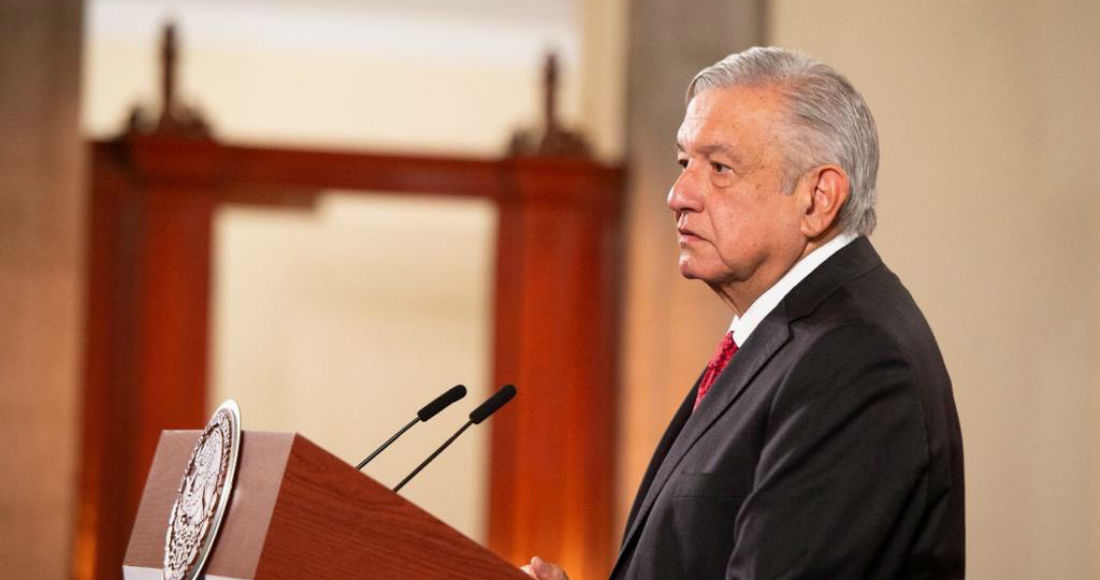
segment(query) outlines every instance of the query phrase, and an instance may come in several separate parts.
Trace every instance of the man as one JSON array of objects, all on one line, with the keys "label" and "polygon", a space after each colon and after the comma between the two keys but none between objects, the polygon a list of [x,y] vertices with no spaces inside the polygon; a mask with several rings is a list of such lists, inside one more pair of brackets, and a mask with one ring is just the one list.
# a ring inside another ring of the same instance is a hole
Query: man
[{"label": "man", "polygon": [[[931,331],[908,292],[882,262],[866,237],[873,230],[878,148],[875,124],[863,99],[843,76],[820,62],[779,48],[752,48],[700,71],[689,87],[687,112],[676,139],[681,174],[668,194],[668,205],[676,215],[681,275],[706,282],[735,313],[729,332],[709,365],[677,411],[655,453],[634,502],[612,579],[963,577],[964,571],[964,497],[961,437],[949,379]],[[539,578],[565,577],[560,568],[536,558],[525,570]]]}]

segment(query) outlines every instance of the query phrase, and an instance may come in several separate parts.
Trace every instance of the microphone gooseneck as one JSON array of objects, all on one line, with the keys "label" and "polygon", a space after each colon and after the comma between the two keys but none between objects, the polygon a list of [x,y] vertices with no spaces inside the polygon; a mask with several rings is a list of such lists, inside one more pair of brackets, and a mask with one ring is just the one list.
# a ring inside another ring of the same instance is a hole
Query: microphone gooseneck
[{"label": "microphone gooseneck", "polygon": [[416,475],[422,470],[436,457],[441,453],[469,427],[475,423],[468,421],[451,436],[425,460],[420,464],[398,484],[392,489],[396,493],[403,487]]},{"label": "microphone gooseneck", "polygon": [[357,465],[356,469],[360,470],[414,425],[419,422],[425,422],[453,403],[464,397],[467,391],[464,385],[459,384],[453,387],[429,403],[419,410],[416,417],[400,429]]}]

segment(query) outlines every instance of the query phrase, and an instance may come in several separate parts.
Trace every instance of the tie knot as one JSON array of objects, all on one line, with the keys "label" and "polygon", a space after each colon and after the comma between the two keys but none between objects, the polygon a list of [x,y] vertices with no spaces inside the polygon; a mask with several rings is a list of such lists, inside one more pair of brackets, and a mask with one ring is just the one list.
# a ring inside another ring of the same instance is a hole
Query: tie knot
[{"label": "tie knot", "polygon": [[718,346],[714,355],[708,365],[711,369],[719,370],[723,369],[729,362],[738,349],[736,342],[734,341],[732,332],[727,332]]},{"label": "tie knot", "polygon": [[694,409],[698,407],[704,396],[716,380],[718,376],[729,362],[737,351],[738,347],[733,338],[733,332],[727,332],[723,338],[710,362],[708,363],[706,371],[701,379],[696,396],[695,405]]}]

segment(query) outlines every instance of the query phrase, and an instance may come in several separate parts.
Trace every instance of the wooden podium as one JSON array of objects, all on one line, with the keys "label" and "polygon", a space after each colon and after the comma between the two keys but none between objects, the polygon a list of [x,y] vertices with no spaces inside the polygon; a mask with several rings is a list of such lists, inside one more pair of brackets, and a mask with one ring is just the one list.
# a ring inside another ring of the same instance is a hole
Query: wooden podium
[{"label": "wooden podium", "polygon": [[[245,431],[242,435],[239,469],[226,516],[205,570],[206,577],[245,579],[271,578],[484,579],[530,580],[526,574],[454,529],[301,436],[291,433]],[[125,556],[123,569],[125,578],[160,578],[169,514],[192,449],[201,431],[162,431]]]}]

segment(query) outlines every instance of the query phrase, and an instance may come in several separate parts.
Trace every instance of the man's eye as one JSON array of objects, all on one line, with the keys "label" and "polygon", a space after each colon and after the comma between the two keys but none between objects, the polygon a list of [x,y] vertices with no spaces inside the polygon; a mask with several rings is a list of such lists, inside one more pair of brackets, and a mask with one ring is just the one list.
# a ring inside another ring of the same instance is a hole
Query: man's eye
[{"label": "man's eye", "polygon": [[712,167],[716,173],[721,174],[729,173],[732,169],[728,166],[717,162],[711,162]]},{"label": "man's eye", "polygon": [[686,159],[678,159],[677,162],[679,166],[683,169],[686,169],[688,164],[688,160]]}]

